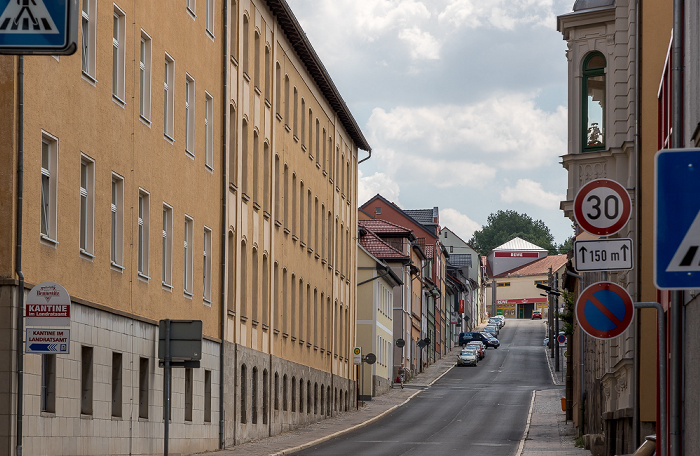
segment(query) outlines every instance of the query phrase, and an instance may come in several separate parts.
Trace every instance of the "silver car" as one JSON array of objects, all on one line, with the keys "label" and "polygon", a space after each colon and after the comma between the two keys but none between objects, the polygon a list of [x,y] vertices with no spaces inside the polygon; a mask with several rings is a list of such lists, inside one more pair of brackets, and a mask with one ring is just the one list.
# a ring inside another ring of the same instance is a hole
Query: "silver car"
[{"label": "silver car", "polygon": [[476,366],[478,362],[478,356],[476,348],[468,348],[463,348],[458,356],[457,365],[460,366]]}]

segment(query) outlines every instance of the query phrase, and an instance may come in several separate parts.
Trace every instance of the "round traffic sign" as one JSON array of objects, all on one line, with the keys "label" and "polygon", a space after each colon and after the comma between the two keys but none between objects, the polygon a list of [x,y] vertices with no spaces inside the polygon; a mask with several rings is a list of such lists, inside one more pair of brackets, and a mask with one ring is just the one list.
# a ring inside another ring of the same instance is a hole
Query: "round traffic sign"
[{"label": "round traffic sign", "polygon": [[581,328],[592,337],[600,339],[610,339],[621,335],[631,324],[634,312],[634,305],[628,292],[616,283],[608,282],[597,282],[586,288],[578,298],[575,311],[577,320]]},{"label": "round traffic sign", "polygon": [[627,224],[631,213],[631,200],[629,194],[625,188],[617,182],[609,179],[596,179],[587,183],[578,191],[574,200],[574,214],[576,221],[585,231],[597,235],[610,235],[618,232]]},{"label": "round traffic sign", "polygon": [[561,344],[562,344],[566,343],[567,339],[566,335],[562,334],[561,334],[557,336],[557,341]]},{"label": "round traffic sign", "polygon": [[371,365],[372,363],[373,365],[376,361],[376,355],[372,353],[368,353],[365,357],[365,362]]}]

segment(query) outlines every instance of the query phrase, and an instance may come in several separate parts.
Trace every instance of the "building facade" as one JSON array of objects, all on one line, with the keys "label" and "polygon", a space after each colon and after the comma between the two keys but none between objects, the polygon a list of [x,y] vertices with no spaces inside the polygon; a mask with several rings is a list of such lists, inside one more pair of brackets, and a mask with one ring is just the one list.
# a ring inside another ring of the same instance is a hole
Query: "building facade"
[{"label": "building facade", "polygon": [[[356,373],[350,358],[355,332],[357,166],[359,151],[371,149],[285,1],[186,1],[178,7],[130,0],[107,4],[93,0],[81,0],[78,52],[73,56],[0,57],[3,138],[2,171],[0,254],[0,307],[6,324],[0,335],[7,362],[2,370],[0,453],[13,455],[21,447],[26,454],[163,454],[164,404],[170,402],[169,449],[182,454],[207,451],[266,436],[348,410],[356,401]],[[70,354],[22,354],[24,296],[35,284],[58,282],[72,298]],[[166,318],[204,322],[201,367],[174,369],[170,399],[164,400],[163,374],[157,360],[158,322]]]}]

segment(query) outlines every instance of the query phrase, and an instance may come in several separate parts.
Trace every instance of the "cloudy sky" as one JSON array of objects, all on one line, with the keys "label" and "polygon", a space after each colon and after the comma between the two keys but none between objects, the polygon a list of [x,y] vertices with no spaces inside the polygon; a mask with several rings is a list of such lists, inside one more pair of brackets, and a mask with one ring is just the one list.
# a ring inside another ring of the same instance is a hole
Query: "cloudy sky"
[{"label": "cloudy sky", "polygon": [[571,223],[558,208],[565,195],[568,180],[559,158],[566,153],[567,136],[565,43],[556,28],[556,16],[572,11],[574,0],[287,0],[372,148],[372,157],[360,165],[359,204],[379,193],[404,209],[439,208],[441,225],[448,227],[465,240],[487,222],[487,217],[498,210],[514,210],[546,223],[558,244],[563,242],[572,234]]}]

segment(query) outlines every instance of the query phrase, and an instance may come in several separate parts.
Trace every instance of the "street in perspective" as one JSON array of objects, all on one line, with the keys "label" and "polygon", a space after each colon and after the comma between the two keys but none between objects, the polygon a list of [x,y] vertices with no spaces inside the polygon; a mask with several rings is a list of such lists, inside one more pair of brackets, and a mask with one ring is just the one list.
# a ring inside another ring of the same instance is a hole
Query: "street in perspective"
[{"label": "street in perspective", "polygon": [[700,456],[700,177],[700,2],[684,0],[168,0],[0,0],[0,456],[300,455]]}]

